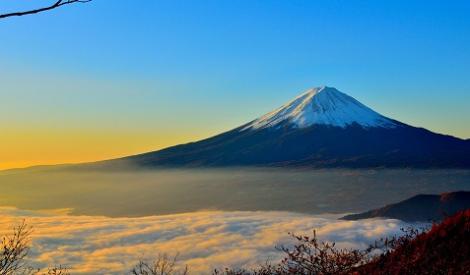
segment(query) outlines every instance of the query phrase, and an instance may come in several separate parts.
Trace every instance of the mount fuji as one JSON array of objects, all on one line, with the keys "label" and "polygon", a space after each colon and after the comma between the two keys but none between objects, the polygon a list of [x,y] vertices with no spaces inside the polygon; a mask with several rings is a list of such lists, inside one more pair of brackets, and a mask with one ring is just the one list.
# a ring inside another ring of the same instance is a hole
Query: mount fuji
[{"label": "mount fuji", "polygon": [[140,167],[209,167],[232,166],[288,166],[311,167],[342,167],[357,168],[390,167],[439,168],[470,168],[470,141],[435,133],[422,128],[413,127],[382,115],[378,113],[351,97],[331,87],[317,87],[309,90],[277,109],[248,123],[229,131],[204,140],[171,147],[161,150],[109,161],[125,161]]}]

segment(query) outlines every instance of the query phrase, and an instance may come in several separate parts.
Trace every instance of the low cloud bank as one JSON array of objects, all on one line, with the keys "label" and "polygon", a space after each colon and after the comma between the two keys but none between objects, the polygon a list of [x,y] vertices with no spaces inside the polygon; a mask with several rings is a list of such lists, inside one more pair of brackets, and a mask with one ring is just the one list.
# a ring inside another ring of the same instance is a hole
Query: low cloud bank
[{"label": "low cloud bank", "polygon": [[275,245],[288,244],[293,240],[286,233],[309,234],[316,228],[318,237],[323,240],[334,241],[341,247],[363,247],[383,236],[399,234],[401,228],[408,225],[396,220],[379,220],[345,221],[337,220],[338,216],[308,215],[285,212],[258,211],[254,212],[227,212],[213,211],[135,218],[113,218],[97,216],[75,216],[67,215],[65,210],[49,212],[28,211],[4,207],[0,211],[0,235],[8,233],[12,225],[16,224],[23,219],[34,228],[30,258],[33,265],[39,267],[61,264],[70,267],[73,274],[125,274],[141,259],[151,259],[160,253],[179,254],[180,264],[189,264],[191,274],[208,273],[215,268],[232,267],[248,267],[263,263],[267,260],[276,261],[283,256],[275,249]]}]

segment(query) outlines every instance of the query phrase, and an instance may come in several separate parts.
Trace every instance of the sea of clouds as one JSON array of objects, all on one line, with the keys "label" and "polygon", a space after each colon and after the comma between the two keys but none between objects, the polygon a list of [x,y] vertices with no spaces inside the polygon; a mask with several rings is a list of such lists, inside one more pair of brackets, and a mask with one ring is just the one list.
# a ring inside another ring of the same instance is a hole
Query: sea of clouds
[{"label": "sea of clouds", "polygon": [[29,257],[31,264],[36,267],[46,267],[60,264],[69,267],[72,274],[126,274],[141,259],[153,259],[160,253],[179,254],[179,263],[183,265],[188,264],[191,274],[208,274],[215,268],[234,267],[249,267],[269,261],[275,262],[283,256],[275,247],[292,243],[292,239],[287,233],[310,234],[314,228],[321,240],[335,241],[339,247],[364,247],[381,237],[399,234],[401,228],[408,226],[401,221],[388,219],[373,219],[357,221],[346,221],[338,220],[339,215],[309,215],[285,212],[258,211],[254,212],[235,212],[207,211],[179,214],[130,218],[114,218],[99,216],[78,216],[68,215],[66,211],[30,211],[7,207],[1,207],[0,212],[0,235],[9,234],[12,226],[24,220],[33,227],[32,246]]}]

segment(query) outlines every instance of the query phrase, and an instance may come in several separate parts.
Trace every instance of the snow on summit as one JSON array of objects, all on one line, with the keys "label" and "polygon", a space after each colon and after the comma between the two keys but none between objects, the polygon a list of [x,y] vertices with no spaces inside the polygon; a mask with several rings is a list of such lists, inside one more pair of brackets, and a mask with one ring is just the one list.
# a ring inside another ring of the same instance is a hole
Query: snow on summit
[{"label": "snow on summit", "polygon": [[286,104],[275,110],[257,119],[246,126],[241,130],[256,129],[279,126],[280,124],[289,123],[296,127],[303,128],[316,124],[334,126],[343,128],[356,122],[363,127],[374,127],[393,128],[397,126],[395,122],[383,116],[369,108],[353,98],[341,92],[334,88],[324,86],[310,89]]}]

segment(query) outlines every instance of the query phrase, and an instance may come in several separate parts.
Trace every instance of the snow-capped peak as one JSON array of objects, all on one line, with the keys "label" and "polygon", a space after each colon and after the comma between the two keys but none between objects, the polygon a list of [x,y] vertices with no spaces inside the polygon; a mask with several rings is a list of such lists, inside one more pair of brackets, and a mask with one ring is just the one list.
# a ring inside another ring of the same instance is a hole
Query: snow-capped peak
[{"label": "snow-capped peak", "polygon": [[397,126],[395,122],[383,116],[369,108],[353,98],[341,92],[334,88],[325,86],[310,89],[286,104],[275,110],[257,119],[245,126],[242,130],[253,129],[257,129],[278,126],[285,123],[289,123],[296,127],[302,128],[311,126],[316,124],[340,127],[344,127],[356,123],[363,127],[374,127],[393,128]]}]

